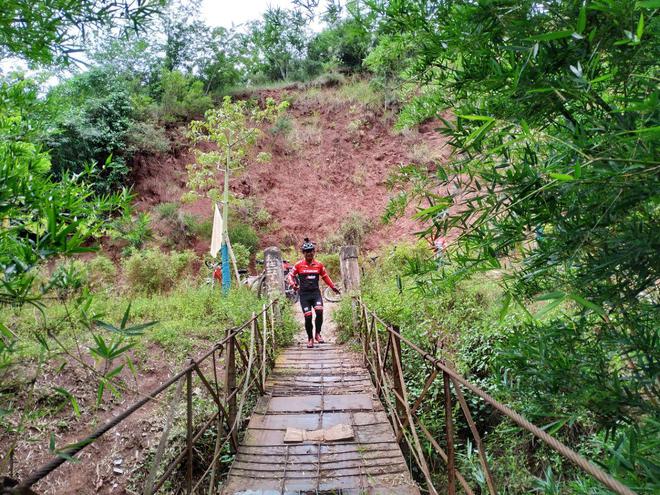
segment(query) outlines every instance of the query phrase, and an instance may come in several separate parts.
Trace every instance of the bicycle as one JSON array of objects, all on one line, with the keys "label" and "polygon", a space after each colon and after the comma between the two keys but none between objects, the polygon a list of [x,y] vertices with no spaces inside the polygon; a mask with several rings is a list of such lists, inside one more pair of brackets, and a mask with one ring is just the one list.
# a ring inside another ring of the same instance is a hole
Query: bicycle
[{"label": "bicycle", "polygon": [[341,292],[338,294],[333,291],[330,287],[326,287],[323,292],[323,298],[329,302],[335,303],[341,301],[343,293],[343,287],[339,284],[335,284],[336,288],[340,289]]}]

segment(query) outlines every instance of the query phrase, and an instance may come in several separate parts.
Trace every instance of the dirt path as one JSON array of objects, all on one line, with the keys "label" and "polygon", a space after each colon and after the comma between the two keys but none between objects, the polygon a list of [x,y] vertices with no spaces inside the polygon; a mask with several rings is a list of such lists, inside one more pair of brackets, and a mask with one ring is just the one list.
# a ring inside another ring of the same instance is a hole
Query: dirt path
[{"label": "dirt path", "polygon": [[[359,355],[336,343],[336,328],[332,318],[333,305],[329,305],[323,332],[327,342],[307,350],[304,332],[300,332],[294,344],[280,355],[267,383],[267,391],[255,408],[240,448],[222,491],[224,495],[246,493],[256,495],[294,493],[339,493],[418,494],[419,490],[413,482],[386,415]],[[311,430],[331,427],[340,424],[350,425],[354,433],[354,439],[329,442],[316,442],[284,443],[284,435],[287,427]]]}]

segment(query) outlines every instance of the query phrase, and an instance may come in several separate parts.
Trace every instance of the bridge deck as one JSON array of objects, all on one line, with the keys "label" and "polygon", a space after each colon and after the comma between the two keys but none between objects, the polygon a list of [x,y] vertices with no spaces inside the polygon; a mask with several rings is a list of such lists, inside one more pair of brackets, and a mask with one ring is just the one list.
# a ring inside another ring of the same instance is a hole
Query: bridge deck
[{"label": "bridge deck", "polygon": [[[332,344],[324,344],[308,350],[300,341],[297,346],[287,348],[279,357],[268,381],[266,395],[260,399],[253,413],[243,440],[222,491],[226,495],[261,495],[323,493],[346,494],[419,494],[419,490],[413,482],[382,405],[377,396],[369,376],[358,355],[348,351],[345,347]],[[311,430],[331,427],[337,424],[347,424],[352,426],[355,436],[351,441],[284,443],[284,435],[287,427]]]}]

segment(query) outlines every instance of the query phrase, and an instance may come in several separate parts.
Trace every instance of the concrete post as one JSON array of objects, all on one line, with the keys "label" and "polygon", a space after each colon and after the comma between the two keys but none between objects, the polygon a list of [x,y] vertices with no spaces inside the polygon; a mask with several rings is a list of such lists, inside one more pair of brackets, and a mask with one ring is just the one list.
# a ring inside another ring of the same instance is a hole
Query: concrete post
[{"label": "concrete post", "polygon": [[[280,249],[274,246],[272,246],[265,249],[264,254],[265,282],[267,296],[269,300],[282,299],[285,293],[284,278],[282,266],[282,257]],[[280,317],[279,310],[279,306],[274,307],[275,318],[279,323]]]},{"label": "concrete post", "polygon": [[[359,293],[360,283],[360,271],[358,261],[358,250],[357,246],[349,245],[351,246],[345,246],[340,249],[340,269],[343,289],[346,294],[351,296]],[[353,328],[357,329],[359,323],[358,316],[358,309],[356,301],[352,300],[352,318]]]},{"label": "concrete post", "polygon": [[345,246],[340,249],[340,267],[343,289],[346,293],[350,294],[358,292],[360,287],[360,273],[358,261],[358,250],[357,246],[349,245],[351,246]]}]

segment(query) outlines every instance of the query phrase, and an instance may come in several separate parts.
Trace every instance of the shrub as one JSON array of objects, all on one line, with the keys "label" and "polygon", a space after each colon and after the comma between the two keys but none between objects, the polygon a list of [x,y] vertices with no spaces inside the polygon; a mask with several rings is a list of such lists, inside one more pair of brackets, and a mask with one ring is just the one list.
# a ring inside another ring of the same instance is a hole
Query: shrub
[{"label": "shrub", "polygon": [[128,243],[128,249],[138,249],[142,247],[145,242],[154,236],[149,224],[151,219],[149,214],[145,212],[141,212],[135,218],[127,213],[111,223],[111,237]]},{"label": "shrub", "polygon": [[80,292],[88,283],[88,278],[86,269],[82,261],[78,260],[65,260],[57,265],[51,276],[49,283],[48,281],[49,286],[55,289],[59,298],[64,300]]},{"label": "shrub", "polygon": [[194,253],[190,251],[178,252],[174,251],[169,254],[164,253],[157,249],[146,249],[148,250],[137,251],[123,261],[122,265],[125,277],[133,292],[139,293],[143,292],[149,294],[163,292],[175,286],[178,281],[185,275],[195,257]]},{"label": "shrub", "polygon": [[326,254],[318,254],[317,258],[325,267],[330,277],[336,282],[340,280],[340,269],[339,254],[335,253],[330,253]]},{"label": "shrub", "polygon": [[260,152],[256,157],[256,161],[260,163],[270,163],[272,160],[272,154],[268,152]]},{"label": "shrub", "polygon": [[170,220],[176,218],[179,210],[179,205],[176,203],[170,202],[168,203],[164,203],[158,204],[155,208],[160,218],[166,220]]},{"label": "shrub", "polygon": [[135,122],[128,131],[127,138],[128,150],[133,153],[154,154],[167,153],[170,149],[170,142],[163,127],[156,127],[152,122]]},{"label": "shrub", "polygon": [[335,87],[343,85],[346,81],[345,76],[340,73],[336,72],[332,72],[323,74],[306,84],[310,87],[320,88],[327,87]]},{"label": "shrub", "polygon": [[372,221],[367,218],[358,212],[354,212],[342,223],[339,229],[326,240],[325,245],[328,250],[332,251],[336,251],[341,247],[345,245],[353,245],[360,246],[366,236],[371,230],[373,226]]},{"label": "shrub", "polygon": [[116,278],[117,272],[115,264],[107,257],[103,255],[100,255],[93,258],[86,263],[86,269],[90,287],[93,290],[97,290],[112,286]]},{"label": "shrub", "polygon": [[235,256],[238,269],[247,269],[249,265],[250,259],[250,252],[248,248],[242,244],[236,243],[231,246]]},{"label": "shrub", "polygon": [[259,247],[259,238],[254,228],[247,224],[239,222],[230,223],[228,230],[229,237],[232,245],[241,244],[247,248],[251,254],[256,254]]},{"label": "shrub", "polygon": [[130,171],[125,161],[129,153],[127,142],[133,122],[130,95],[124,82],[111,71],[105,68],[93,68],[70,79],[53,89],[49,95],[49,101],[60,110],[52,120],[53,131],[44,144],[50,149],[54,175],[59,177],[67,172],[80,173],[90,165],[94,164],[97,177],[94,182],[96,191],[103,193],[114,191],[124,184]]},{"label": "shrub", "polygon": [[200,238],[206,239],[210,239],[212,234],[213,222],[211,218],[202,219],[194,215],[190,214],[184,214],[183,217],[183,223],[188,231],[196,236]]},{"label": "shrub", "polygon": [[160,105],[158,113],[161,120],[167,123],[172,123],[184,121],[203,114],[208,109],[212,106],[212,100],[210,96],[204,94],[203,82],[196,80],[191,76],[187,76],[178,71],[172,71],[164,70],[161,79],[161,90]]},{"label": "shrub", "polygon": [[282,135],[286,136],[292,131],[293,127],[293,123],[291,118],[285,115],[278,117],[278,118],[270,129],[270,132],[274,135]]}]

